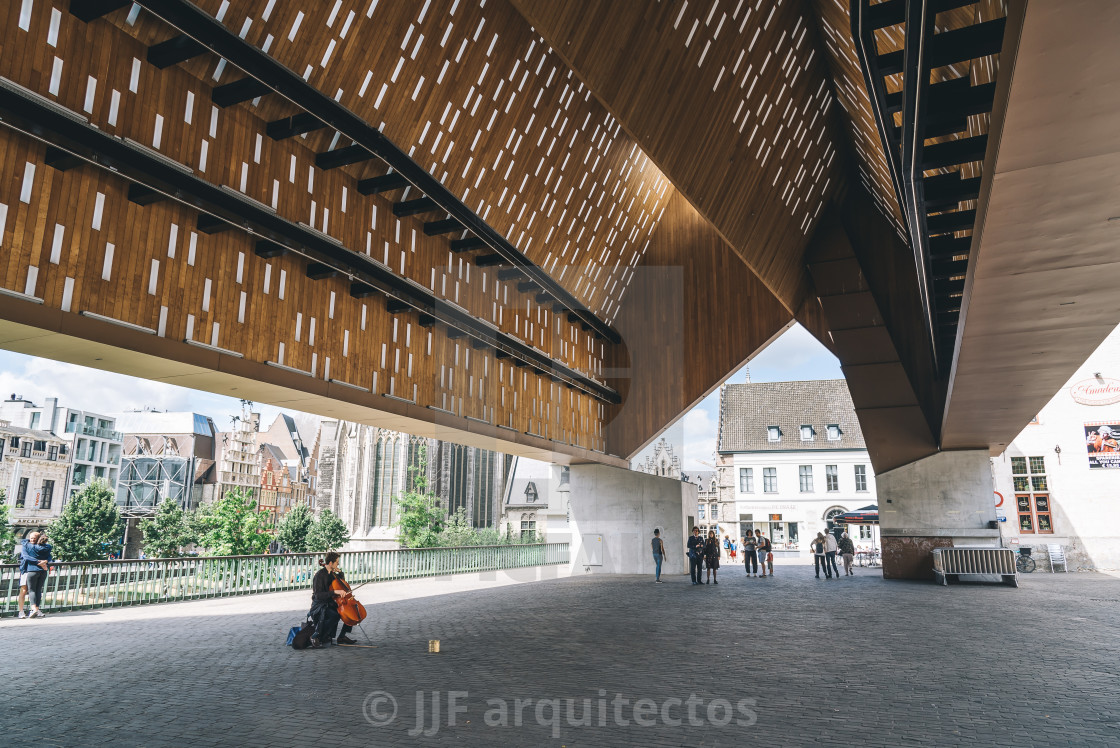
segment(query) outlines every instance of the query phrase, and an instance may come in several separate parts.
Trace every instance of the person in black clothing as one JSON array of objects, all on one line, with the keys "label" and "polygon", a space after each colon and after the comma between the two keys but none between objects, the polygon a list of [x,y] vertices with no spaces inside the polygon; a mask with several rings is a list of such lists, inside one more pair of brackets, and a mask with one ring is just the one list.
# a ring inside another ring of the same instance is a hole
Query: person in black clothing
[{"label": "person in black clothing", "polygon": [[[337,608],[336,598],[346,593],[330,589],[334,579],[344,579],[344,574],[339,568],[340,555],[336,552],[329,552],[319,563],[321,567],[313,579],[312,607],[309,614],[316,624],[316,628],[310,644],[311,648],[319,648],[333,640],[336,627],[341,620]],[[357,644],[357,641],[347,637],[353,627],[344,624],[336,642],[341,645]]]},{"label": "person in black clothing", "polygon": [[709,531],[707,539],[705,543],[704,550],[705,565],[708,573],[706,583],[713,582],[718,585],[718,570],[721,551],[719,541],[714,531]]},{"label": "person in black clothing", "polygon": [[693,585],[701,584],[702,572],[702,566],[704,550],[704,539],[700,536],[700,531],[698,527],[694,527],[692,533],[687,542],[687,553],[689,560],[690,574]]}]

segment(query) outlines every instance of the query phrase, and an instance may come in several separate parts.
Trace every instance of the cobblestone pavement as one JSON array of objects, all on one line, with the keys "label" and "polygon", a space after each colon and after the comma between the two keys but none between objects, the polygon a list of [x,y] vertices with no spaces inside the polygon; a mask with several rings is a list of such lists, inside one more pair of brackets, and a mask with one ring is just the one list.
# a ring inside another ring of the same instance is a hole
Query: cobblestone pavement
[{"label": "cobblestone pavement", "polygon": [[[724,567],[721,585],[693,587],[683,575],[658,586],[645,577],[586,577],[515,584],[430,580],[370,585],[361,592],[371,611],[364,628],[378,648],[333,648],[298,652],[282,645],[287,631],[308,608],[306,592],[50,616],[45,620],[0,622],[0,675],[8,686],[0,708],[0,744],[15,746],[389,746],[450,744],[473,746],[695,746],[1120,745],[1120,685],[1119,580],[1098,574],[1026,575],[1019,587],[886,582],[869,569],[852,578],[817,581],[806,567],[783,566],[775,579],[746,579],[737,567]],[[427,639],[441,639],[441,653],[427,654]],[[424,733],[417,729],[417,692],[421,697]],[[433,724],[432,691],[441,709]]]}]

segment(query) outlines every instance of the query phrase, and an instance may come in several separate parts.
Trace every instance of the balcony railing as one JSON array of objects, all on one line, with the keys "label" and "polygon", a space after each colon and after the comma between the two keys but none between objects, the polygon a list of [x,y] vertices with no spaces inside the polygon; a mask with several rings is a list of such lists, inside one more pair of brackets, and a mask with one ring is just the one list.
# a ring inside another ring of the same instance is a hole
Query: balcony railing
[{"label": "balcony railing", "polygon": [[118,431],[105,428],[94,427],[79,423],[66,423],[65,430],[66,433],[77,433],[83,435],[96,437],[112,441],[122,441],[122,433]]},{"label": "balcony railing", "polygon": [[[56,563],[46,581],[42,608],[47,612],[123,606],[309,588],[321,554],[282,554],[278,555],[209,557]],[[351,584],[445,575],[564,564],[569,562],[569,543],[537,544],[341,552],[340,566]],[[18,565],[0,565],[0,617],[15,616],[20,583]]]}]

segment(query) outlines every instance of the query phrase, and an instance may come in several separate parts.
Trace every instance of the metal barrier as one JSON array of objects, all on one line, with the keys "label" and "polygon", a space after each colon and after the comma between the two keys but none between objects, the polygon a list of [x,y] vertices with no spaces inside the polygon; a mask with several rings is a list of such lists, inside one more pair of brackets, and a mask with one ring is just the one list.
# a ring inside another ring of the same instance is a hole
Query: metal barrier
[{"label": "metal barrier", "polygon": [[999,575],[1004,583],[1013,586],[1017,586],[1015,559],[1013,551],[1003,548],[969,547],[953,547],[949,548],[936,548],[932,550],[935,576],[942,585],[947,585],[949,576],[970,575]]},{"label": "metal barrier", "polygon": [[[309,588],[322,553],[153,559],[53,563],[44,588],[44,612],[53,612],[167,602]],[[352,586],[360,583],[562,564],[569,562],[568,543],[541,544],[451,547],[343,552],[339,563]],[[20,577],[17,565],[0,565],[0,617],[16,616]]]}]

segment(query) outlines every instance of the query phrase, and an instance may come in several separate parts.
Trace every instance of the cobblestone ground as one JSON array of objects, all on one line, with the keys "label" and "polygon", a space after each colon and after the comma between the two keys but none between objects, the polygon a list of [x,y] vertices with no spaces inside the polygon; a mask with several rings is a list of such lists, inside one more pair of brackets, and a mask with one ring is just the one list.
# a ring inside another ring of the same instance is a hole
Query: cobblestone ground
[{"label": "cobblestone ground", "polygon": [[[783,566],[775,579],[746,579],[737,567],[725,567],[720,586],[692,587],[684,576],[656,585],[641,577],[586,577],[515,584],[430,580],[367,586],[361,593],[371,610],[364,628],[378,648],[333,648],[298,652],[282,645],[287,631],[307,609],[305,592],[0,621],[0,674],[7,686],[0,708],[0,744],[15,746],[380,746],[452,744],[474,746],[695,746],[1120,745],[1120,685],[1119,580],[1096,574],[1026,575],[1019,590],[990,584],[940,587],[925,583],[886,582],[869,569],[850,579],[816,580],[805,567]],[[427,640],[441,639],[441,654],[427,654]],[[425,732],[417,729],[419,691]],[[432,694],[441,709],[433,724]],[[460,710],[449,717],[449,697]]]}]

